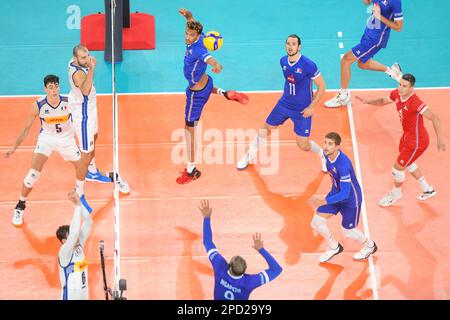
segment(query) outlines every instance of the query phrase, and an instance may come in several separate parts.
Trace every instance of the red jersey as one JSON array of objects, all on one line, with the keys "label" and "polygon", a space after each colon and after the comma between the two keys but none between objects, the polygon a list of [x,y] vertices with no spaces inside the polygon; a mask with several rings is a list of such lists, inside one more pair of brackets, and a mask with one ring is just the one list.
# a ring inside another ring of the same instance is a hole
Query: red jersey
[{"label": "red jersey", "polygon": [[428,133],[424,125],[423,118],[423,114],[429,107],[414,93],[405,100],[402,99],[399,94],[397,89],[392,91],[388,97],[391,102],[395,102],[403,128],[403,135],[402,139],[404,139],[413,147],[420,147],[427,146],[429,142]]}]

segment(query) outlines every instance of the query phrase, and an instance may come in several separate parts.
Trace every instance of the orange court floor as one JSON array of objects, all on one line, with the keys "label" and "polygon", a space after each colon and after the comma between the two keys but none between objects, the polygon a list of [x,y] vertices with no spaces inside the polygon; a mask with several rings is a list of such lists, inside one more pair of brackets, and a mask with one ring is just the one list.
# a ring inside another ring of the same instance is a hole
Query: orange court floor
[{"label": "orange court floor", "polygon": [[[276,174],[264,175],[264,165],[253,165],[241,172],[235,169],[238,142],[227,140],[226,129],[256,129],[261,127],[281,93],[250,93],[250,105],[243,106],[216,96],[211,97],[202,116],[203,155],[209,154],[217,162],[206,159],[197,166],[202,172],[201,178],[186,185],[178,185],[175,180],[184,165],[173,160],[181,146],[185,98],[183,94],[122,95],[118,96],[120,172],[132,190],[120,199],[121,273],[128,283],[127,299],[212,299],[214,282],[212,269],[202,243],[202,217],[196,206],[201,199],[208,199],[213,209],[212,222],[214,242],[226,259],[238,254],[247,260],[248,272],[256,273],[266,268],[264,260],[252,247],[252,233],[261,231],[265,247],[283,266],[283,273],[272,282],[254,291],[250,299],[373,299],[368,262],[354,262],[352,256],[360,246],[342,237],[339,215],[330,221],[330,228],[346,249],[329,263],[319,264],[318,257],[327,246],[321,237],[313,233],[310,223],[315,211],[308,201],[311,197],[327,194],[331,184],[329,177],[321,171],[318,157],[300,150],[296,146],[292,123],[288,120],[279,133],[279,166]],[[396,158],[401,127],[394,104],[383,107],[365,106],[354,100],[353,109],[369,230],[379,249],[373,260],[379,299],[450,299],[450,243],[448,239],[450,216],[446,211],[450,202],[449,173],[446,166],[450,163],[449,152],[438,152],[433,126],[425,119],[430,136],[430,147],[417,162],[429,183],[438,191],[437,196],[422,203],[416,199],[421,190],[411,176],[407,175],[403,198],[389,209],[380,208],[377,201],[392,188],[391,168]],[[23,179],[29,168],[39,126],[37,120],[24,144],[8,159],[3,154],[14,144],[35,97],[0,97],[1,170],[0,209],[0,266],[4,290],[0,290],[0,299],[59,299],[61,290],[57,262],[59,243],[55,236],[57,226],[70,223],[73,208],[66,195],[74,186],[75,176],[73,166],[56,153],[51,156],[27,202],[23,227],[15,228],[10,222],[18,198]],[[87,182],[85,188],[86,196],[93,209],[94,224],[85,249],[89,267],[90,299],[104,299],[98,243],[104,239],[109,286],[113,281],[113,239],[114,205],[112,185]],[[327,109],[321,104],[315,108],[311,138],[320,144],[328,131],[336,131],[343,136],[342,151],[354,158],[347,108]],[[102,171],[112,168],[112,116],[110,96],[98,96],[99,133],[95,160]],[[450,141],[450,117],[445,109],[450,98],[450,89],[417,90],[419,96],[440,116],[447,145]],[[370,98],[386,96],[389,91],[369,90],[352,93]],[[334,94],[327,91],[322,102]]]}]

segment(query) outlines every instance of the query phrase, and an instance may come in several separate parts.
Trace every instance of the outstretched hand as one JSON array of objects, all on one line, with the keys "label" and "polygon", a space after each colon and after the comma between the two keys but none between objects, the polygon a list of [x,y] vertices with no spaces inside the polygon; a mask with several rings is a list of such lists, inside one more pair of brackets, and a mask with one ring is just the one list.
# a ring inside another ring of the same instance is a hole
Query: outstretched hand
[{"label": "outstretched hand", "polygon": [[258,251],[263,248],[263,242],[261,238],[261,233],[256,233],[254,234],[253,235],[253,239],[254,243],[252,247],[256,250]]},{"label": "outstretched hand", "polygon": [[207,200],[201,200],[200,204],[199,204],[198,208],[201,212],[204,218],[210,217],[212,213],[212,209],[209,205],[209,201]]},{"label": "outstretched hand", "polygon": [[73,203],[78,206],[79,205],[81,204],[79,195],[77,193],[75,190],[72,190],[72,191],[68,193],[68,199]]},{"label": "outstretched hand", "polygon": [[177,11],[188,20],[189,20],[193,19],[193,15],[192,14],[189,10],[182,8]]}]

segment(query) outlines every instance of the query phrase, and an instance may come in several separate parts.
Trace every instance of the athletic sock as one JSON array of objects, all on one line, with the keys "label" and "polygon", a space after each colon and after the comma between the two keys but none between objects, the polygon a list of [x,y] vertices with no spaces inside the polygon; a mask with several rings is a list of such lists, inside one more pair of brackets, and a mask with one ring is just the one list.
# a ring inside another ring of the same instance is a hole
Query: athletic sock
[{"label": "athletic sock", "polygon": [[195,168],[196,167],[195,162],[187,162],[187,173],[190,174],[192,173]]},{"label": "athletic sock", "polygon": [[75,189],[77,194],[81,197],[84,193],[84,182],[86,181],[82,180],[83,181],[79,180],[76,180],[76,189]]},{"label": "athletic sock", "polygon": [[88,167],[88,170],[89,172],[94,174],[97,173],[97,169],[95,161],[95,157],[93,157]]},{"label": "athletic sock", "polygon": [[343,89],[341,88],[339,93],[341,94],[339,95],[347,95],[348,93],[348,89]]},{"label": "athletic sock", "polygon": [[26,200],[28,198],[21,195],[19,197],[19,201],[25,202]]},{"label": "athletic sock", "polygon": [[428,184],[423,175],[422,177],[418,179],[419,184],[421,188],[424,192],[432,191],[433,188]]},{"label": "athletic sock", "polygon": [[226,91],[221,88],[217,88],[217,94],[221,96],[225,96],[224,95]]},{"label": "athletic sock", "polygon": [[394,187],[393,186],[392,192],[397,195],[402,193],[402,190],[400,186],[400,188]]},{"label": "athletic sock", "polygon": [[320,153],[322,150],[319,145],[315,142],[311,140],[309,140],[311,148],[310,151],[314,153]]}]

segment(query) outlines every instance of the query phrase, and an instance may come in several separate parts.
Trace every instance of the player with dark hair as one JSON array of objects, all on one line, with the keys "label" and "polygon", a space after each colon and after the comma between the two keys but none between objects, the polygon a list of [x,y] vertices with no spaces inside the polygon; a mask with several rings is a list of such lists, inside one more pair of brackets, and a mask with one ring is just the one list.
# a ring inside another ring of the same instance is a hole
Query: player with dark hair
[{"label": "player with dark hair", "polygon": [[365,236],[357,227],[359,222],[362,199],[362,193],[351,161],[340,149],[341,139],[340,135],[334,132],[330,132],[325,137],[323,148],[327,164],[327,168],[332,181],[332,188],[326,197],[317,197],[312,200],[313,204],[317,207],[317,211],[311,222],[311,227],[317,232],[324,237],[328,245],[328,249],[319,257],[319,262],[325,262],[343,251],[343,247],[332,235],[327,225],[327,220],[333,216],[340,212],[342,216],[342,230],[345,237],[355,240],[364,245],[362,249],[352,257],[355,260],[364,260],[377,251],[377,247],[375,242]]},{"label": "player with dark hair", "polygon": [[[319,155],[322,166],[322,171],[326,172],[325,161],[322,150],[319,145],[310,139],[313,110],[320,100],[325,90],[325,82],[316,64],[311,60],[300,53],[301,47],[301,38],[294,34],[287,37],[285,44],[287,55],[280,58],[280,63],[285,81],[283,94],[274,108],[267,118],[263,128],[259,132],[256,138],[251,144],[246,154],[237,162],[237,169],[242,170],[246,168],[249,163],[253,163],[258,150],[266,141],[272,131],[289,119],[293,120],[297,144],[299,148],[305,151],[310,151]],[[314,82],[318,88],[314,96],[312,88]]]},{"label": "player with dark hair", "polygon": [[419,182],[422,192],[417,198],[422,201],[429,199],[437,194],[433,187],[428,184],[419,168],[415,162],[425,151],[429,145],[429,137],[423,121],[424,117],[432,122],[435,133],[437,137],[437,147],[438,151],[445,151],[445,146],[440,119],[414,92],[414,87],[416,80],[412,74],[405,74],[400,81],[398,88],[390,93],[388,97],[371,100],[367,100],[357,96],[355,98],[363,103],[378,106],[383,106],[391,103],[395,103],[402,124],[403,134],[400,140],[398,157],[392,169],[392,174],[394,182],[394,188],[384,197],[379,201],[379,205],[383,207],[389,207],[402,197],[402,193],[401,188],[405,179],[405,168]]},{"label": "player with dark hair", "polygon": [[[71,118],[71,114],[68,105],[68,98],[64,96],[60,96],[59,85],[59,78],[55,75],[47,75],[44,79],[44,89],[47,95],[40,98],[33,104],[25,125],[16,141],[15,145],[4,155],[8,157],[14,153],[18,147],[26,138],[36,118],[39,117],[41,125],[41,129],[37,141],[32,160],[31,167],[23,182],[19,200],[14,210],[12,221],[14,226],[19,227],[23,224],[23,216],[26,205],[26,200],[40,176],[43,167],[53,151],[57,151],[66,161],[72,162],[75,168],[77,180],[84,179],[84,173],[81,161],[81,154],[74,137],[74,131]],[[85,195],[81,192],[80,197],[82,202],[86,203]]]},{"label": "player with dark hair", "polygon": [[206,74],[207,64],[212,67],[211,71],[215,73],[220,73],[222,69],[222,65],[210,55],[203,43],[203,27],[200,22],[194,20],[192,13],[188,10],[180,8],[179,13],[187,19],[185,36],[186,50],[184,61],[184,75],[189,84],[186,90],[185,125],[188,161],[186,169],[182,173],[176,180],[178,184],[185,184],[200,177],[201,173],[196,167],[195,160],[195,127],[200,118],[204,107],[212,93],[218,94],[223,96],[229,100],[233,100],[243,104],[247,104],[249,100],[245,94],[230,90],[226,91],[220,88],[214,87],[212,78]]},{"label": "player with dark hair", "polygon": [[364,4],[373,4],[372,14],[367,23],[367,25],[359,44],[358,44],[345,54],[341,60],[341,88],[337,96],[324,103],[326,107],[334,108],[346,105],[351,101],[350,94],[348,90],[351,76],[351,65],[358,60],[358,67],[365,70],[384,72],[398,82],[401,78],[402,72],[398,63],[394,63],[390,68],[372,59],[381,49],[386,48],[389,38],[391,29],[400,32],[403,27],[403,16],[401,0],[363,0]]},{"label": "player with dark hair", "polygon": [[207,252],[208,257],[213,267],[214,271],[215,284],[214,289],[214,300],[248,300],[252,291],[258,287],[268,283],[274,279],[282,272],[282,268],[272,256],[264,249],[260,234],[257,233],[253,235],[254,244],[253,248],[259,252],[264,258],[268,264],[269,268],[257,274],[252,275],[245,273],[247,267],[246,262],[242,257],[238,256],[232,257],[229,264],[218,251],[212,239],[212,234],[210,217],[212,213],[212,209],[209,205],[209,201],[203,199],[198,208],[201,212],[204,218],[203,223],[203,243]]},{"label": "player with dark hair", "polygon": [[[74,214],[70,225],[59,226],[56,232],[56,236],[62,244],[58,254],[58,258],[59,272],[62,289],[62,300],[89,300],[88,279],[88,269],[83,249],[92,226],[92,220],[87,208],[81,204],[79,197],[75,190],[68,194],[69,200],[75,204]],[[80,217],[82,218],[83,224],[80,223]]]}]

